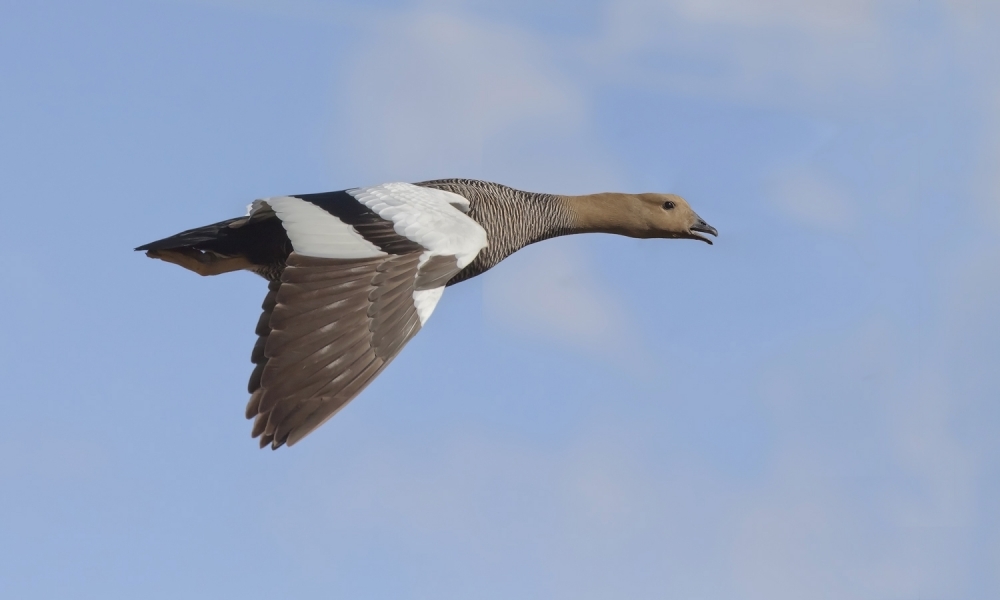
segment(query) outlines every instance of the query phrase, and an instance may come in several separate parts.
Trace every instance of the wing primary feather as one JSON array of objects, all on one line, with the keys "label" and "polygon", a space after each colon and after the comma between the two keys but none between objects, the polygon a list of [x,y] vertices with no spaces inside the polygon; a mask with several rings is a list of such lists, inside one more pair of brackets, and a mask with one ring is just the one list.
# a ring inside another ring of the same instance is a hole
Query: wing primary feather
[{"label": "wing primary feather", "polygon": [[397,337],[391,344],[387,345],[384,352],[387,361],[396,355],[408,341],[409,339],[417,334],[421,328],[421,324],[419,319],[419,315],[415,312],[410,317],[404,329],[406,333]]},{"label": "wing primary feather", "polygon": [[259,364],[266,362],[267,358],[265,352],[267,345],[267,343],[273,332],[269,329],[258,336],[258,338],[251,353],[251,362],[255,364]]},{"label": "wing primary feather", "polygon": [[325,348],[344,345],[344,338],[351,339],[351,335],[362,333],[358,331],[358,326],[348,326],[355,318],[359,325],[365,323],[366,317],[359,308],[356,315],[342,315],[340,319],[318,327],[304,333],[284,331],[277,335],[273,335],[267,350],[271,356],[280,357],[281,361],[274,364],[284,364],[308,359]]},{"label": "wing primary feather", "polygon": [[378,358],[369,347],[366,352],[351,357],[352,359],[349,364],[334,377],[313,392],[316,396],[339,396],[347,385],[357,377],[358,373],[363,372],[372,364],[376,363],[380,366],[385,362]]},{"label": "wing primary feather", "polygon": [[255,438],[259,436],[263,433],[267,423],[267,414],[262,412],[257,414],[252,428],[251,436]]},{"label": "wing primary feather", "polygon": [[311,414],[303,424],[289,434],[286,443],[290,446],[295,444],[341,410],[344,406],[367,386],[384,366],[371,363],[355,380],[362,383],[355,389],[344,390],[341,401],[329,401]]},{"label": "wing primary feather", "polygon": [[248,390],[251,394],[258,390],[261,386],[261,381],[266,365],[266,361],[263,361],[255,365],[255,367],[251,374],[248,384]]},{"label": "wing primary feather", "polygon": [[419,318],[415,311],[408,316],[407,320],[404,324],[393,337],[389,340],[389,332],[385,332],[379,337],[373,339],[377,355],[387,360],[396,355],[407,341],[419,331]]},{"label": "wing primary feather", "polygon": [[274,438],[279,444],[285,443],[290,432],[304,422],[321,404],[323,398],[313,398],[301,403],[296,407],[295,411],[285,417],[275,431]]},{"label": "wing primary feather", "polygon": [[416,290],[432,289],[446,285],[458,269],[457,257],[453,255],[436,255],[428,258],[426,262],[419,268],[415,286]]},{"label": "wing primary feather", "polygon": [[343,297],[332,303],[324,304],[320,301],[312,303],[305,311],[294,313],[290,310],[277,309],[271,318],[272,335],[277,332],[289,330],[295,326],[295,322],[310,319],[314,319],[328,311],[338,310],[334,314],[340,317],[359,311],[366,311],[368,307],[359,303],[350,306]]},{"label": "wing primary feather", "polygon": [[408,306],[401,303],[374,317],[370,326],[373,335],[372,340],[373,346],[377,348],[384,337],[393,333],[393,326],[401,322],[407,316],[409,311],[416,311],[412,304]]},{"label": "wing primary feather", "polygon": [[258,389],[253,392],[252,393],[247,405],[245,413],[247,419],[254,418],[258,413],[260,399],[264,390]]},{"label": "wing primary feather", "polygon": [[[308,365],[308,369],[297,369],[295,365],[291,365],[287,368],[276,372],[275,379],[279,382],[273,388],[265,384],[265,392],[261,400],[260,411],[269,411],[280,401],[314,394],[325,385],[336,378],[336,373],[341,372],[366,352],[371,350],[368,345],[363,343],[349,346],[344,352],[340,353],[331,361],[317,360]],[[272,377],[270,370],[265,375],[265,379]]]}]

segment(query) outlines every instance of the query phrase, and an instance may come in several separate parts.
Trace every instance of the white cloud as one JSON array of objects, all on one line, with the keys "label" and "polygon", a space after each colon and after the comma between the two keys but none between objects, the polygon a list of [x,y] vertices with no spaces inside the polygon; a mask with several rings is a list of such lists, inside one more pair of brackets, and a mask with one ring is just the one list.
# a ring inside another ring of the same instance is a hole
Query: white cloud
[{"label": "white cloud", "polygon": [[546,45],[525,32],[452,14],[414,12],[385,19],[368,29],[367,37],[349,63],[346,80],[337,86],[346,108],[341,127],[347,135],[338,137],[347,157],[374,179],[417,179],[430,176],[470,175],[481,172],[483,147],[490,139],[515,127],[534,124],[546,128],[576,129],[585,115],[585,101],[572,83],[550,64],[552,55]]},{"label": "white cloud", "polygon": [[[847,0],[843,2],[797,2],[793,0],[767,0],[760,2],[742,2],[738,0],[631,0],[608,3],[608,26],[588,51],[592,61],[602,67],[604,78],[627,81],[631,85],[662,88],[698,96],[715,97],[765,105],[800,108],[804,104],[826,110],[870,99],[872,91],[890,87],[897,57],[879,17],[884,4],[869,0]],[[688,65],[681,70],[673,65]]]}]

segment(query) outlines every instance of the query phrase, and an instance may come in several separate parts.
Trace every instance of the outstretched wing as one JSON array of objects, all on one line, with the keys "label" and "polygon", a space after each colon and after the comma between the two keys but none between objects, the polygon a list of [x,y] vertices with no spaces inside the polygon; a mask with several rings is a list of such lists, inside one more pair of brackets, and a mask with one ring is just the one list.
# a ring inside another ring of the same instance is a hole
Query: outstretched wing
[{"label": "outstretched wing", "polygon": [[473,260],[487,242],[484,230],[457,208],[465,200],[455,194],[398,183],[339,192],[271,198],[255,201],[250,211],[273,211],[283,224],[293,248],[279,282],[271,282],[257,329],[258,339],[251,358],[256,366],[250,381],[247,418],[254,418],[253,437],[260,437],[261,446],[292,445],[336,413],[371,382],[430,317],[449,279]]}]

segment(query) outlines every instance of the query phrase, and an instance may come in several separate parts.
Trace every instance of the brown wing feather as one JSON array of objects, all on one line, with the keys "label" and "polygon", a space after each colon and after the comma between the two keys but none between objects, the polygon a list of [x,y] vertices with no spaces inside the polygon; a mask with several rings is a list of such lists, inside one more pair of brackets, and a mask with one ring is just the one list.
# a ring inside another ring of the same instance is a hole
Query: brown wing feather
[{"label": "brown wing feather", "polygon": [[413,293],[418,273],[419,253],[362,259],[324,259],[300,256],[292,252],[279,282],[271,283],[257,330],[259,337],[252,354],[255,369],[249,384],[250,397],[246,417],[255,419],[252,435],[260,438],[261,446],[270,445],[274,448],[294,444],[333,415],[364,389],[419,330],[420,324],[413,301]]}]

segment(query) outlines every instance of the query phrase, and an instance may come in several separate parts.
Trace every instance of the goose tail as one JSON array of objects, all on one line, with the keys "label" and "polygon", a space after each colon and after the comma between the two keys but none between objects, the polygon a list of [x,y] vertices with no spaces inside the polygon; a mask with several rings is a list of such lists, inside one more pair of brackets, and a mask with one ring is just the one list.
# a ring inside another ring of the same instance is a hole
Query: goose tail
[{"label": "goose tail", "polygon": [[193,249],[198,250],[215,250],[220,238],[226,237],[233,228],[233,224],[239,221],[246,221],[247,217],[240,217],[209,225],[184,231],[175,235],[152,242],[135,248],[136,251]]}]

